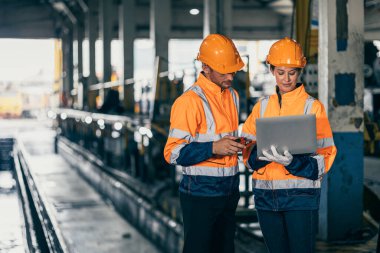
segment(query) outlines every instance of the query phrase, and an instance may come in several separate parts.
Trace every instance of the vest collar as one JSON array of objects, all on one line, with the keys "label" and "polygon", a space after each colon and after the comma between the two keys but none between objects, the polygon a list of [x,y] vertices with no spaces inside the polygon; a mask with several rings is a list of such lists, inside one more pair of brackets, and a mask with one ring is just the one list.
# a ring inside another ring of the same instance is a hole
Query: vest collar
[{"label": "vest collar", "polygon": [[198,77],[197,84],[201,87],[204,92],[215,94],[219,94],[223,92],[223,91],[220,86],[219,86],[204,76],[203,72],[201,72]]},{"label": "vest collar", "polygon": [[282,97],[281,98],[282,103],[289,103],[293,102],[293,101],[304,97],[309,95],[306,92],[303,84],[297,84],[297,87],[292,91],[282,94],[281,95],[278,91],[278,86],[276,86],[277,95]]}]

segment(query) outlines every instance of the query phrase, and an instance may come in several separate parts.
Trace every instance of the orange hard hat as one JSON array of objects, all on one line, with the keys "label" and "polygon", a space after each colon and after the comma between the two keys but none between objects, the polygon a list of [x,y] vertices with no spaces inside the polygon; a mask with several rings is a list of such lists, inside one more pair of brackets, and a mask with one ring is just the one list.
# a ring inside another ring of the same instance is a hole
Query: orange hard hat
[{"label": "orange hard hat", "polygon": [[267,56],[266,61],[269,64],[276,66],[292,67],[299,68],[304,68],[306,64],[306,57],[304,57],[302,49],[300,44],[293,40],[287,37],[286,37],[274,43],[271,47]]},{"label": "orange hard hat", "polygon": [[210,34],[204,39],[202,43],[198,54],[197,59],[198,60],[209,66],[214,70],[222,74],[232,73],[240,70],[244,65],[244,64],[232,40],[227,37],[220,34]]}]

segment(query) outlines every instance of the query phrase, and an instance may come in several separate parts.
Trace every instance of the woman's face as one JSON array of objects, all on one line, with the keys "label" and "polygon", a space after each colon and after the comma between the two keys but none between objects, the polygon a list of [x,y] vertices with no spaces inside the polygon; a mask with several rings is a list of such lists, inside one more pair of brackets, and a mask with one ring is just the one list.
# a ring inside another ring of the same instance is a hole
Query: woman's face
[{"label": "woman's face", "polygon": [[296,68],[288,67],[277,67],[277,66],[270,70],[275,77],[276,81],[278,87],[281,94],[289,92],[295,89],[296,87],[297,81],[300,74],[300,70]]}]

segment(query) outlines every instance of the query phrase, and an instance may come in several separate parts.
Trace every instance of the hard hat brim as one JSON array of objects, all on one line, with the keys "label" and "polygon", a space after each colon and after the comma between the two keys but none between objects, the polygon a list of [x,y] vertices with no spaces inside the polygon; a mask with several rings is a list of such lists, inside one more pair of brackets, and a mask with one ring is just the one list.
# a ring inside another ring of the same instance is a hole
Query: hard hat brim
[{"label": "hard hat brim", "polygon": [[225,67],[224,68],[219,66],[212,62],[210,62],[206,59],[201,58],[203,57],[198,56],[197,59],[198,60],[212,68],[214,70],[221,74],[226,74],[236,72],[242,69],[245,65],[243,61],[241,60],[236,64],[231,66]]}]

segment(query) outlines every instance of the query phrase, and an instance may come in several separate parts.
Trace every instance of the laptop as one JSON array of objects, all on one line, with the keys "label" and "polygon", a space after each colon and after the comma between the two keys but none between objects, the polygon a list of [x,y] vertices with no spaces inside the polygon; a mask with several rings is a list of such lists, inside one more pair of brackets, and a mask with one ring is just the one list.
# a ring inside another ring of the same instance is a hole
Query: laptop
[{"label": "laptop", "polygon": [[283,155],[285,150],[288,150],[292,155],[297,154],[306,154],[313,153],[317,150],[316,131],[316,119],[315,115],[301,115],[297,116],[285,116],[261,118],[256,119],[256,129],[257,149],[258,157],[263,156],[262,150],[267,150],[271,155],[272,153],[270,148],[273,144],[279,153]]}]

